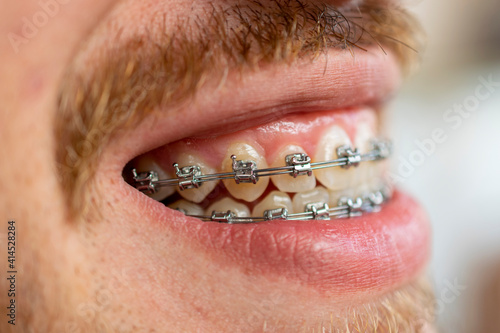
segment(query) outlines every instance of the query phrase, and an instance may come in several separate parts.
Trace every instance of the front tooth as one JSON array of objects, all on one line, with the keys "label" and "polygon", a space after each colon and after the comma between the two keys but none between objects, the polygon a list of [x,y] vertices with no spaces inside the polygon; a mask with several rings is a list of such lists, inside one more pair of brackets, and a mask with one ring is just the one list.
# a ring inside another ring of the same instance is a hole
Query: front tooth
[{"label": "front tooth", "polygon": [[[217,185],[218,181],[208,181],[210,182],[205,182],[198,188],[187,189],[181,191],[178,187],[177,189],[178,193],[184,198],[188,200],[193,202],[198,203],[202,202],[207,196]],[[202,174],[211,174],[216,173],[216,169],[210,166],[199,156],[195,153],[191,152],[185,152],[176,157],[176,162],[181,167],[195,165],[200,166]]]},{"label": "front tooth", "polygon": [[296,193],[293,198],[292,203],[294,213],[299,213],[305,211],[305,206],[310,203],[314,203],[318,202],[327,203],[329,202],[329,196],[328,191],[324,187],[318,186],[312,190],[304,192]]},{"label": "front tooth", "polygon": [[[276,176],[272,176],[271,179],[274,184],[280,191],[293,193],[307,191],[313,189],[316,185],[316,179],[314,175],[310,176],[305,175],[299,176],[298,175],[296,179],[289,175],[280,175]],[[298,153],[306,153],[302,147],[295,145],[288,145],[282,149],[278,152],[277,156],[271,166],[272,167],[279,167],[285,165],[285,160],[286,156],[291,154]]]},{"label": "front tooth", "polygon": [[252,216],[256,216],[259,217],[264,215],[264,211],[266,210],[278,208],[286,208],[290,212],[292,212],[292,201],[289,196],[285,193],[278,191],[273,191],[268,195],[261,201],[255,206],[252,212]]},{"label": "front tooth", "polygon": [[[344,145],[348,145],[352,147],[351,141],[345,131],[340,127],[335,125],[324,133],[317,147],[314,161],[318,162],[338,159],[337,148]],[[323,185],[329,189],[334,190],[348,189],[353,182],[353,177],[355,177],[355,166],[347,169],[340,167],[319,169],[315,171],[316,178]]]},{"label": "front tooth", "polygon": [[204,215],[204,211],[202,207],[192,202],[186,200],[180,199],[182,200],[179,200],[174,203],[168,205],[168,208],[169,207],[176,210],[180,210],[185,212],[185,214],[194,215]]},{"label": "front tooth", "polygon": [[[355,146],[361,154],[365,154],[371,150],[371,141],[375,136],[375,131],[374,126],[367,121],[360,123],[357,128],[357,131],[355,139]],[[354,172],[354,180],[352,185],[355,186],[363,184],[367,184],[377,171],[376,168],[378,161],[368,161],[366,162],[361,162]]]},{"label": "front tooth", "polygon": [[250,211],[248,207],[244,204],[240,203],[229,197],[226,197],[212,204],[205,210],[205,214],[211,216],[213,211],[221,212],[225,212],[231,210],[236,216],[241,217],[250,217]]},{"label": "front tooth", "polygon": [[[261,169],[268,167],[266,160],[253,146],[245,143],[234,143],[229,146],[222,165],[223,172],[233,172],[232,165],[231,155],[235,155],[238,160],[251,160],[257,163],[257,168]],[[255,200],[261,196],[267,188],[269,181],[269,177],[261,177],[256,184],[250,183],[242,183],[238,184],[232,179],[227,179],[223,181],[227,189],[232,196],[236,198],[251,202]]]},{"label": "front tooth", "polygon": [[360,153],[364,154],[371,150],[371,140],[375,138],[375,130],[374,125],[367,121],[362,121],[364,122],[359,123],[357,127],[357,131],[355,139],[355,148],[357,148]]},{"label": "front tooth", "polygon": [[[173,178],[173,175],[167,172],[163,169],[153,160],[151,156],[145,156],[138,159],[134,166],[138,172],[156,171],[160,180]],[[152,198],[158,201],[160,201],[175,193],[175,187],[171,186],[166,186],[162,187],[158,187],[156,193],[149,195]]]}]

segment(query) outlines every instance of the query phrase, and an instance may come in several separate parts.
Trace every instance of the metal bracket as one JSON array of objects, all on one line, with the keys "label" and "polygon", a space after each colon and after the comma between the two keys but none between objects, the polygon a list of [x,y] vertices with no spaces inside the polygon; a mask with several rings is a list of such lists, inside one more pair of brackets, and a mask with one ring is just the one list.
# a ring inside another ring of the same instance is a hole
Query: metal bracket
[{"label": "metal bracket", "polygon": [[347,169],[352,166],[357,167],[361,161],[361,154],[359,153],[357,148],[353,150],[350,146],[346,145],[342,146],[337,148],[337,154],[339,158],[345,158],[347,159],[346,164],[341,167]]},{"label": "metal bracket", "polygon": [[392,145],[390,141],[384,140],[371,140],[372,150],[377,153],[378,159],[385,159],[389,157],[391,155],[392,151]]},{"label": "metal bracket", "polygon": [[156,188],[154,182],[159,180],[158,174],[156,171],[152,171],[142,172],[138,173],[136,169],[132,169],[133,181],[134,179],[136,189],[144,193],[148,194],[152,194],[156,193]]},{"label": "metal bracket", "polygon": [[359,197],[355,199],[343,197],[339,201],[339,206],[347,206],[348,212],[346,216],[349,217],[358,217],[362,215],[364,210],[363,209],[363,202],[362,198]]},{"label": "metal bracket", "polygon": [[363,196],[363,202],[368,204],[364,207],[364,211],[369,213],[372,212],[378,212],[381,210],[381,206],[384,202],[385,200],[384,196],[381,191],[377,191],[375,192],[367,193],[367,194]]},{"label": "metal bracket", "polygon": [[288,218],[288,210],[285,208],[276,208],[278,209],[273,209],[264,211],[264,219],[267,220],[278,220],[282,219],[285,220]]},{"label": "metal bracket", "polygon": [[236,160],[236,155],[231,155],[232,163],[232,168],[234,173],[234,177],[236,184],[245,183],[251,183],[256,184],[258,180],[258,177],[255,171],[257,168],[257,163],[253,161],[249,160]]},{"label": "metal bracket", "polygon": [[175,168],[178,179],[178,186],[181,191],[188,189],[195,188],[199,188],[203,183],[199,181],[198,177],[202,175],[201,168],[198,166],[187,166],[180,168],[177,163],[174,163],[173,166]]},{"label": "metal bracket", "polygon": [[285,156],[285,161],[287,166],[292,166],[293,168],[291,175],[295,178],[302,175],[312,176],[311,159],[307,154],[303,153],[297,153],[293,154]]},{"label": "metal bracket", "polygon": [[307,204],[305,208],[305,212],[312,212],[314,221],[315,220],[330,220],[330,216],[329,209],[330,209],[327,203],[319,202],[315,202],[317,203],[311,203]]},{"label": "metal bracket", "polygon": [[216,222],[222,223],[226,223],[230,224],[234,222],[231,220],[235,217],[235,213],[234,213],[230,210],[229,210],[225,212],[221,212],[213,211],[211,217],[211,221]]}]

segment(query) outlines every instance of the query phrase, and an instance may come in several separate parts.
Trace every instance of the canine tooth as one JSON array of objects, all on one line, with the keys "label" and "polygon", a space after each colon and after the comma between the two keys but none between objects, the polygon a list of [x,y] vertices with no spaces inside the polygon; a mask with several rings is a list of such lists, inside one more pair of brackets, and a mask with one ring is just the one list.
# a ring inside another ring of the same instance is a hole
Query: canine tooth
[{"label": "canine tooth", "polygon": [[[202,202],[207,196],[217,185],[218,181],[212,181],[208,182],[204,182],[199,188],[188,189],[181,191],[178,187],[177,189],[178,193],[184,198],[188,200],[193,202],[198,203]],[[199,156],[193,153],[185,153],[180,154],[176,159],[176,163],[178,163],[180,167],[195,165],[200,166],[202,174],[209,174],[216,173],[216,169],[210,166]]]},{"label": "canine tooth", "polygon": [[[335,125],[325,132],[320,140],[316,150],[314,162],[338,159],[337,150],[338,146],[347,145],[352,146],[350,139],[344,130],[338,126]],[[324,186],[331,190],[340,190],[348,188],[352,183],[355,176],[355,167],[353,167],[346,169],[339,167],[335,167],[329,168],[315,170],[316,179]]]},{"label": "canine tooth", "polygon": [[[145,156],[138,159],[135,167],[139,172],[143,172],[152,170],[157,172],[159,179],[168,179],[173,177],[172,173],[167,172],[163,169],[153,160],[151,156]],[[165,186],[167,187],[158,187],[156,193],[149,196],[158,201],[160,201],[175,193],[175,187]]]},{"label": "canine tooth", "polygon": [[230,210],[238,216],[241,217],[250,217],[250,211],[248,207],[244,204],[240,203],[229,197],[226,197],[210,205],[205,211],[205,215],[211,215],[213,211],[224,212]]},{"label": "canine tooth", "polygon": [[312,190],[303,192],[296,193],[293,198],[292,203],[294,213],[299,213],[305,211],[305,206],[310,203],[320,202],[327,203],[329,202],[329,195],[328,191],[324,187],[318,186]]},{"label": "canine tooth", "polygon": [[[305,175],[294,178],[291,175],[284,175],[272,176],[271,179],[274,184],[280,191],[293,193],[307,191],[313,189],[316,185],[316,179],[314,175],[310,176]],[[271,167],[279,167],[285,165],[285,156],[295,153],[306,153],[302,147],[295,145],[288,145],[279,151]]]},{"label": "canine tooth", "polygon": [[202,207],[192,202],[190,202],[186,200],[181,199],[167,206],[173,209],[186,211],[185,212],[186,214],[195,215],[203,215],[204,211]]},{"label": "canine tooth", "polygon": [[289,196],[285,193],[278,191],[273,191],[268,195],[261,201],[255,206],[252,212],[252,216],[263,216],[265,210],[273,209],[278,208],[286,208],[290,213],[292,210],[292,201]]},{"label": "canine tooth", "polygon": [[[261,169],[268,167],[266,160],[254,147],[245,143],[239,142],[231,144],[228,148],[227,153],[223,161],[222,168],[223,172],[233,172],[232,165],[231,155],[235,155],[238,160],[251,160],[257,163],[257,168]],[[256,184],[250,183],[242,183],[238,184],[232,179],[223,180],[225,186],[231,195],[236,198],[251,202],[255,200],[261,196],[267,188],[269,181],[269,177],[261,177]]]}]

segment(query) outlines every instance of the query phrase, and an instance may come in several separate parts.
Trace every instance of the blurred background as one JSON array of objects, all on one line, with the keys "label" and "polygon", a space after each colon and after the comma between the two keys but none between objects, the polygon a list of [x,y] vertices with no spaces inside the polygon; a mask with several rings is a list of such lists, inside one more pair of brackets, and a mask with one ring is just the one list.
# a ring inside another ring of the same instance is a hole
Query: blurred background
[{"label": "blurred background", "polygon": [[422,54],[423,62],[420,71],[411,77],[389,111],[389,126],[392,137],[397,138],[392,172],[400,186],[418,198],[428,211],[434,229],[433,254],[429,275],[435,288],[438,323],[442,333],[500,333],[500,1],[432,0],[408,0],[409,6],[420,18],[428,35],[426,51]]}]

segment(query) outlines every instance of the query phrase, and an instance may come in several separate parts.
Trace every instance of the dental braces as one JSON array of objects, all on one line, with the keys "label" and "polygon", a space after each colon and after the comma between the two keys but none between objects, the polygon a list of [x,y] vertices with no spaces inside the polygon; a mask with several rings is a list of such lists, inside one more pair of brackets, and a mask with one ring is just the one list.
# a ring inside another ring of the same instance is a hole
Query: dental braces
[{"label": "dental braces", "polygon": [[156,171],[152,170],[138,173],[136,169],[132,169],[132,178],[136,189],[146,194],[150,195],[156,193],[159,187],[170,186],[178,186],[179,190],[193,189],[202,186],[204,182],[232,179],[238,184],[245,183],[251,183],[256,184],[261,177],[266,177],[287,174],[295,178],[301,176],[311,176],[313,170],[337,167],[341,167],[347,169],[351,167],[356,167],[363,162],[380,160],[389,157],[392,151],[392,146],[389,140],[376,139],[371,141],[372,150],[362,155],[359,151],[347,145],[339,146],[336,151],[338,159],[328,161],[312,162],[310,157],[304,153],[298,153],[287,155],[285,159],[285,166],[259,169],[255,161],[247,160],[238,160],[235,155],[231,155],[233,172],[209,174],[203,175],[200,167],[196,165],[192,165],[180,167],[177,162],[173,164],[177,178],[165,179],[160,180]]},{"label": "dental braces", "polygon": [[263,217],[240,217],[230,210],[223,212],[217,211],[213,211],[211,215],[192,215],[181,209],[176,209],[187,216],[194,217],[206,222],[215,222],[229,224],[247,224],[268,221],[285,220],[289,221],[298,220],[328,220],[342,218],[358,217],[366,213],[377,212],[381,210],[381,205],[388,201],[391,196],[391,191],[387,186],[380,190],[373,192],[354,198],[344,197],[340,199],[337,206],[330,208],[327,203],[322,202],[310,203],[305,206],[305,211],[301,213],[294,213],[290,214],[286,208],[277,208],[264,211]]}]

